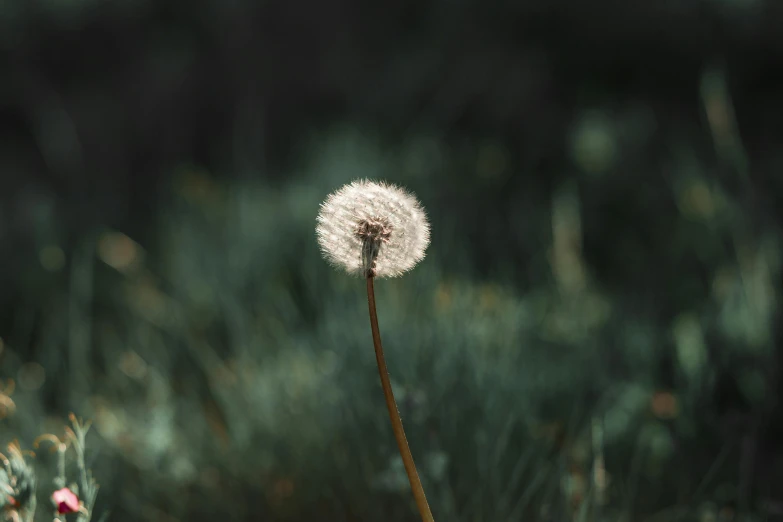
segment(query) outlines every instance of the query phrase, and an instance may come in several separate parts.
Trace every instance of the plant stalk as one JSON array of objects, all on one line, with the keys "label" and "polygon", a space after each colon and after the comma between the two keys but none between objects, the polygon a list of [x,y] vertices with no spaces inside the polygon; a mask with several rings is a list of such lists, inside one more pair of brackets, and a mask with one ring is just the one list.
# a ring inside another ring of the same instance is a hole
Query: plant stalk
[{"label": "plant stalk", "polygon": [[381,342],[378,324],[373,281],[374,277],[370,276],[366,278],[370,320],[373,341],[380,379],[393,431],[418,510],[423,522],[435,522],[430,510],[407,440],[392,389]]}]

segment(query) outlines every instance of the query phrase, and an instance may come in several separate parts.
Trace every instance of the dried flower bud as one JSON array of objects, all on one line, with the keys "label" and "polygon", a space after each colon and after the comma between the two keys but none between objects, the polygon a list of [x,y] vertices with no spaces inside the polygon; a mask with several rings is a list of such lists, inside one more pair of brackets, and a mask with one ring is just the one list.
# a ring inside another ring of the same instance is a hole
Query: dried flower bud
[{"label": "dried flower bud", "polygon": [[430,239],[430,229],[425,212],[416,198],[401,188],[387,183],[357,180],[329,195],[322,205],[318,216],[316,230],[319,244],[326,259],[332,264],[344,268],[349,274],[360,274],[365,277],[397,277],[412,269],[423,258]]},{"label": "dried flower bud", "polygon": [[0,502],[0,506],[7,505],[16,508],[22,508],[26,506],[34,499],[36,479],[33,468],[29,466],[24,457],[31,452],[23,451],[16,440],[7,446],[8,456],[0,454],[2,465],[0,469],[0,493],[5,496]]}]

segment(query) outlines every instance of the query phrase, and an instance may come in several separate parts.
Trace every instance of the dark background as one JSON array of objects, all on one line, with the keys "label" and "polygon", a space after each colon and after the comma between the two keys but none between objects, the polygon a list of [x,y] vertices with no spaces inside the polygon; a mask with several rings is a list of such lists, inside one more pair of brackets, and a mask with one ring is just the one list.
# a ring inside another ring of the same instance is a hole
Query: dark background
[{"label": "dark background", "polygon": [[[377,284],[381,328],[406,430],[437,520],[576,520],[771,520],[783,513],[780,389],[780,287],[783,102],[783,4],[768,0],[638,1],[264,2],[208,0],[183,4],[145,0],[10,0],[0,9],[0,378],[15,380],[15,412],[0,423],[5,442],[18,437],[25,448],[43,431],[60,432],[68,411],[95,421],[87,441],[90,464],[101,487],[94,519],[109,509],[109,520],[416,520],[409,490],[393,457],[396,451],[377,382],[361,281],[333,271],[320,257],[313,232],[318,205],[329,192],[357,177],[380,178],[406,186],[420,198],[432,221],[433,241],[421,266],[402,279]],[[41,452],[38,493],[46,503],[53,460]]]}]

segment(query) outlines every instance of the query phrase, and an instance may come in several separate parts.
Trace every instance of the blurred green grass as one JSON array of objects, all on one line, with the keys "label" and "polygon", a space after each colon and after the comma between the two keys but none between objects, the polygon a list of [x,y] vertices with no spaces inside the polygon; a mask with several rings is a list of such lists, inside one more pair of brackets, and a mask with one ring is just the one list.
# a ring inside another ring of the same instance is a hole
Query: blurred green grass
[{"label": "blurred green grass", "polygon": [[[102,486],[97,508],[111,507],[113,520],[414,520],[412,501],[400,466],[379,389],[361,281],[335,272],[321,259],[313,233],[319,202],[334,188],[356,177],[383,177],[415,190],[432,216],[434,239],[423,264],[406,277],[377,284],[379,316],[390,370],[408,435],[436,519],[457,521],[574,520],[729,520],[739,510],[744,521],[769,512],[779,468],[760,466],[759,461],[779,462],[779,447],[764,445],[763,430],[771,411],[774,317],[780,248],[774,234],[742,235],[741,202],[711,179],[691,155],[677,161],[674,177],[637,192],[621,192],[643,210],[647,197],[664,198],[651,218],[674,227],[648,239],[644,222],[622,223],[601,216],[601,204],[627,182],[608,165],[625,161],[611,125],[590,112],[573,147],[586,177],[566,177],[547,197],[502,197],[506,157],[501,145],[481,145],[452,156],[448,145],[426,135],[395,148],[344,126],[314,144],[286,182],[241,180],[222,183],[198,166],[184,166],[172,176],[152,238],[144,246],[120,230],[95,228],[68,251],[46,244],[38,261],[53,277],[44,297],[15,311],[14,327],[3,343],[2,377],[17,379],[16,411],[0,424],[1,437],[28,439],[60,422],[53,413],[69,408],[94,421],[100,449],[90,465]],[[587,253],[597,222],[612,225],[603,244],[614,265],[629,265],[614,278],[596,271]],[[474,185],[449,185],[450,169],[475,172]],[[698,271],[677,263],[689,257],[700,261]]]}]

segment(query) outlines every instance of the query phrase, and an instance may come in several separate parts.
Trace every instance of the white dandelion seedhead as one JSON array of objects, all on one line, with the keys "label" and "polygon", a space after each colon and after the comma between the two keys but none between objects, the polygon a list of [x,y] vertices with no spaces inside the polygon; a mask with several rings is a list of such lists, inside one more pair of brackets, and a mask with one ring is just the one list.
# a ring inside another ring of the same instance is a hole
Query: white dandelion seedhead
[{"label": "white dandelion seedhead", "polygon": [[412,269],[423,258],[430,239],[430,228],[425,212],[416,198],[400,187],[383,182],[358,180],[344,186],[328,196],[321,206],[317,221],[316,231],[319,244],[326,259],[333,265],[341,267],[351,274],[380,277],[397,277]]}]

